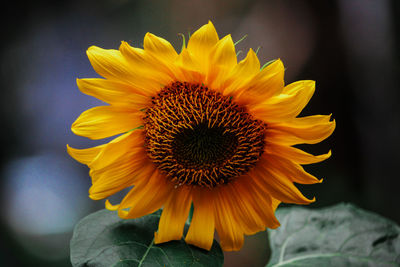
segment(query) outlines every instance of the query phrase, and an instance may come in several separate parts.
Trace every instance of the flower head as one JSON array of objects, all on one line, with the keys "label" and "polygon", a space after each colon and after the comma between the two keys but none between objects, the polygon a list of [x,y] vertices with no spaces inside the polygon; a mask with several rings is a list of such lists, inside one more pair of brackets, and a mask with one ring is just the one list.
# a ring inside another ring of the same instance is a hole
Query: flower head
[{"label": "flower head", "polygon": [[315,144],[327,138],[335,129],[335,121],[331,121],[329,116],[319,115],[304,117],[297,117],[312,96],[315,88],[315,81],[300,81],[284,85],[284,64],[278,59],[262,69],[256,54],[251,48],[243,61],[237,62],[235,46],[229,34],[220,40],[213,24],[209,22],[194,33],[179,55],[167,40],[148,33],[144,39],[144,49],[132,47],[124,41],[118,50],[106,50],[93,46],[88,49],[87,54],[96,72],[105,78],[77,79],[78,86],[83,93],[93,96],[110,104],[87,110],[72,124],[72,132],[95,140],[120,135],[109,143],[86,149],[75,149],[68,146],[68,152],[73,158],[89,167],[92,180],[89,196],[94,200],[103,199],[127,187],[133,187],[119,205],[112,205],[107,199],[106,208],[118,211],[119,216],[126,219],[140,217],[153,212],[163,207],[158,230],[155,234],[155,243],[181,239],[192,202],[194,207],[193,217],[185,241],[205,249],[211,249],[215,228],[218,232],[223,250],[239,250],[242,246],[245,235],[253,234],[266,228],[277,228],[279,224],[273,213],[280,202],[306,204],[314,201],[303,196],[293,183],[307,184],[320,183],[319,179],[304,171],[301,165],[319,162],[329,157],[330,153],[314,156],[292,146],[298,144]]}]

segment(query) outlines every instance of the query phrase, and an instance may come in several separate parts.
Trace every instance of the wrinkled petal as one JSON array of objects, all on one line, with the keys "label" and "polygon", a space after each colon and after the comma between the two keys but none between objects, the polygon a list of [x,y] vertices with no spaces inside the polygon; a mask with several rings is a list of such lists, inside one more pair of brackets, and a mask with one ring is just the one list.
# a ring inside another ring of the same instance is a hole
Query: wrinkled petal
[{"label": "wrinkled petal", "polygon": [[297,183],[306,184],[310,184],[321,183],[323,179],[319,179],[312,175],[306,172],[300,165],[289,160],[272,154],[268,154],[264,156],[268,158],[270,168],[277,172],[280,175],[286,177],[292,181]]},{"label": "wrinkled petal", "polygon": [[224,251],[235,251],[240,250],[244,242],[244,238],[242,229],[234,219],[234,215],[232,210],[230,206],[229,200],[223,196],[219,196],[215,203],[215,226],[217,231],[220,238],[220,245]]},{"label": "wrinkled petal", "polygon": [[218,199],[221,203],[219,204],[225,203],[225,208],[232,211],[233,216],[240,225],[242,229],[240,230],[244,233],[249,234],[253,234],[264,229],[265,229],[265,223],[262,218],[263,217],[260,213],[256,206],[252,205],[252,197],[248,193],[248,192],[239,182],[235,182],[235,184],[225,186],[221,188],[218,195]]},{"label": "wrinkled petal", "polygon": [[89,109],[83,112],[72,125],[71,129],[74,134],[90,138],[91,139],[101,139],[129,131],[142,125],[142,113],[125,107],[111,106],[100,106]]},{"label": "wrinkled petal", "polygon": [[249,187],[252,182],[252,178],[248,176],[242,176],[230,185],[226,185],[220,189],[218,201],[226,201],[225,208],[232,210],[233,217],[239,222],[242,230],[245,234],[253,234],[259,231],[264,230],[266,226],[272,228],[276,228],[279,224],[279,223],[274,216],[271,206],[271,200],[269,195],[259,193],[260,197],[255,197],[255,189]]},{"label": "wrinkled petal", "polygon": [[174,190],[165,205],[160,218],[158,230],[155,234],[155,243],[157,244],[174,240],[179,240],[182,238],[184,226],[186,222],[189,212],[191,204],[191,192],[190,188],[185,186],[181,186]]},{"label": "wrinkled petal", "polygon": [[[156,168],[153,173],[148,179],[142,179],[134,185],[133,189],[127,194],[120,204],[119,211],[119,216],[125,219],[132,219],[140,217],[154,212],[161,208],[161,207],[166,201],[173,190],[173,184],[167,180],[165,176]],[[129,211],[125,211],[126,208],[129,208]]]},{"label": "wrinkled petal", "polygon": [[193,217],[187,234],[185,239],[186,243],[194,245],[207,250],[210,250],[211,246],[212,246],[215,228],[215,223],[213,205],[213,195],[209,191],[205,190],[194,190],[192,197],[193,197],[193,202],[194,208]]},{"label": "wrinkled petal", "polygon": [[270,194],[274,198],[286,203],[304,204],[308,204],[314,202],[315,198],[311,200],[307,199],[294,185],[292,181],[285,177],[280,175],[269,168],[267,168],[268,164],[267,160],[261,157],[258,163],[257,167],[250,171],[248,175],[253,178],[253,181],[257,184],[259,188],[265,191],[265,193]]},{"label": "wrinkled petal", "polygon": [[231,183],[217,189],[215,199],[216,228],[220,237],[223,250],[228,251],[241,249],[243,239],[243,234],[253,234],[257,232],[265,230],[266,227],[275,228],[279,226],[279,223],[275,217],[274,213],[277,203],[272,203],[271,197],[263,191],[259,190],[257,186],[253,183],[251,177],[244,176]]},{"label": "wrinkled petal", "polygon": [[[272,198],[270,194],[265,194],[265,191],[259,188],[257,184],[253,181],[251,177],[246,175],[239,180],[238,181],[237,190],[241,190],[245,196],[246,194],[247,205],[253,208],[255,212],[262,222],[263,224],[263,231],[267,227],[273,229],[277,228],[280,224],[274,214],[274,207],[275,203],[272,202]],[[245,234],[253,234],[259,231],[260,230],[254,231],[245,232]]]}]

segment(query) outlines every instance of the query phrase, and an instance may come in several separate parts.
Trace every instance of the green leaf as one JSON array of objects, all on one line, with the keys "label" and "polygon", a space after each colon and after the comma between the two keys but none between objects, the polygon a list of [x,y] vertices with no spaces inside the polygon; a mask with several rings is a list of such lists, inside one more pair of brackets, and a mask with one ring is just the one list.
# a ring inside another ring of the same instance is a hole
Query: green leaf
[{"label": "green leaf", "polygon": [[400,227],[393,222],[378,215],[361,209],[350,204],[340,204],[319,210],[312,210],[300,207],[279,208],[276,214],[282,226],[275,230],[269,230],[270,242],[272,253],[270,263],[266,266],[322,266],[326,267],[333,266],[400,266]]},{"label": "green leaf", "polygon": [[106,266],[208,266],[223,266],[223,254],[221,248],[215,240],[210,252],[187,244],[182,240],[156,245],[154,243],[154,233],[157,229],[161,211],[136,219],[125,220],[118,217],[117,212],[105,210],[101,210],[84,218],[76,225],[70,245],[71,251],[71,261],[73,266],[99,267]]}]

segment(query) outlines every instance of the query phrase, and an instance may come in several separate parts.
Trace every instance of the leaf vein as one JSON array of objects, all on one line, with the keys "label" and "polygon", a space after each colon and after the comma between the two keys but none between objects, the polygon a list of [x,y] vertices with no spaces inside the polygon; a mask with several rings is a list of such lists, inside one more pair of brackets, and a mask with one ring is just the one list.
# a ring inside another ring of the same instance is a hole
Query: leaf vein
[{"label": "leaf vein", "polygon": [[152,247],[153,247],[154,243],[154,237],[153,239],[149,245],[143,256],[140,261],[138,267],[142,266],[143,263],[147,255]]},{"label": "leaf vein", "polygon": [[[285,240],[282,246],[282,248],[280,254],[278,263],[283,261],[284,253],[286,249],[287,245],[292,237],[297,233],[306,227],[309,220],[310,219],[306,219],[301,227],[294,232],[289,235],[288,236]],[[286,218],[285,223],[285,227],[286,227],[289,220],[289,218],[292,214],[291,212]]]}]

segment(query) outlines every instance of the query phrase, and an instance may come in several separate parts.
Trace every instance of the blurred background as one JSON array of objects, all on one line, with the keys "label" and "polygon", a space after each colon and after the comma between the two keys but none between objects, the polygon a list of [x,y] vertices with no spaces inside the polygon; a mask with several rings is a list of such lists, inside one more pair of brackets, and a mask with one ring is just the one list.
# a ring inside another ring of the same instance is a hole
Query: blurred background
[{"label": "blurred background", "polygon": [[[87,193],[90,183],[88,169],[67,156],[65,144],[83,148],[101,143],[73,135],[70,129],[72,122],[86,109],[102,103],[79,92],[75,78],[97,77],[86,56],[86,50],[90,45],[118,49],[121,39],[141,48],[145,32],[151,32],[170,41],[178,49],[182,46],[178,33],[190,33],[211,19],[221,37],[230,33],[235,41],[247,34],[247,38],[237,46],[242,58],[249,48],[258,49],[261,63],[280,57],[286,66],[285,83],[306,79],[317,80],[317,91],[302,115],[333,113],[338,127],[329,139],[317,145],[301,147],[311,153],[325,153],[331,148],[334,154],[328,161],[305,168],[324,180],[323,184],[301,187],[308,197],[316,196],[317,200],[310,208],[317,208],[348,201],[400,223],[399,163],[400,139],[399,50],[400,2],[395,0],[284,1],[238,0],[189,0],[139,1],[117,0],[77,1],[53,1],[49,3],[38,0],[7,4],[1,8],[8,21],[1,28],[3,38],[0,44],[1,97],[0,101],[2,144],[0,151],[0,266],[69,266],[69,243],[75,223],[88,214],[104,207],[104,201],[90,201]],[[266,252],[266,233],[261,233],[246,239],[245,247],[240,252],[226,253],[225,266],[264,266],[268,256]]]}]

